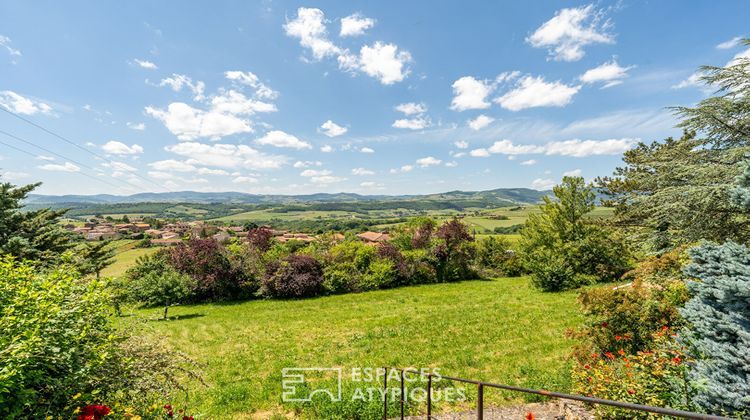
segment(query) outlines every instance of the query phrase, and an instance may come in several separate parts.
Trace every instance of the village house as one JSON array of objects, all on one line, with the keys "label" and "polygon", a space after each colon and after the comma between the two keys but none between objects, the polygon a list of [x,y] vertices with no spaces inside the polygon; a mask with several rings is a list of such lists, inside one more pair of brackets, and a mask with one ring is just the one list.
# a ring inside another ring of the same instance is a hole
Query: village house
[{"label": "village house", "polygon": [[373,245],[386,242],[391,239],[387,233],[383,232],[376,232],[368,231],[355,235],[367,244],[371,244]]}]

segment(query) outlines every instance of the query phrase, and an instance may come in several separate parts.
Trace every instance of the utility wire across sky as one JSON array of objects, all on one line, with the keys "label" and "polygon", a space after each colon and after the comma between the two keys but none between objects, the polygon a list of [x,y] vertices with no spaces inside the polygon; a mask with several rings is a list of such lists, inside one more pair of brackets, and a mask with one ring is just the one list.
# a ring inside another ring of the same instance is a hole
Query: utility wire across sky
[{"label": "utility wire across sky", "polygon": [[[112,160],[104,156],[78,144],[75,142],[39,124],[1,106],[0,110],[45,132],[91,155],[108,163],[113,164]],[[77,164],[95,170],[89,166],[82,164],[59,154],[20,138],[17,136],[0,131],[3,134],[22,141],[35,147]],[[140,179],[172,193],[171,189],[133,171],[132,175]],[[128,184],[140,190],[141,186],[122,180],[112,177],[114,179]]]}]

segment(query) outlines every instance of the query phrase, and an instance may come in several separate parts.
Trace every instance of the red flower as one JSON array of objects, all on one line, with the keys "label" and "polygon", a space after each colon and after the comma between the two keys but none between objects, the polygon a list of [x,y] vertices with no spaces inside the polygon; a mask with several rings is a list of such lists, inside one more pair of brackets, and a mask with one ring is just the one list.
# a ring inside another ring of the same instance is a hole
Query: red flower
[{"label": "red flower", "polygon": [[619,341],[623,338],[619,335],[616,335],[615,337],[616,341]]},{"label": "red flower", "polygon": [[174,413],[171,411],[170,410],[167,414],[168,417],[171,418],[173,417]]},{"label": "red flower", "polygon": [[80,409],[81,414],[78,416],[77,420],[99,420],[110,413],[111,411],[110,407],[105,405],[88,405]]},{"label": "red flower", "polygon": [[169,404],[165,404],[163,408],[166,410],[172,410],[172,406]]},{"label": "red flower", "polygon": [[618,352],[619,355],[624,356],[625,356],[625,353],[623,349],[619,349]]},{"label": "red flower", "polygon": [[588,369],[586,370],[590,369],[590,365],[586,364],[584,365],[584,369]]},{"label": "red flower", "polygon": [[606,328],[608,326],[608,322],[602,322],[601,325],[601,327]]},{"label": "red flower", "polygon": [[183,416],[183,418],[181,419],[186,420],[194,420],[194,417],[192,416]]},{"label": "red flower", "polygon": [[681,358],[679,357],[675,357],[671,359],[674,364],[680,364],[681,360]]},{"label": "red flower", "polygon": [[610,359],[614,359],[616,357],[610,352],[605,352],[605,356]]},{"label": "red flower", "polygon": [[534,414],[531,412],[527,412],[525,416],[525,420],[534,420],[535,418]]},{"label": "red flower", "polygon": [[669,329],[669,327],[665,325],[666,326],[662,326],[662,330],[665,331]]},{"label": "red flower", "polygon": [[631,389],[629,389],[627,390],[628,394],[632,395],[635,394],[636,391]]}]

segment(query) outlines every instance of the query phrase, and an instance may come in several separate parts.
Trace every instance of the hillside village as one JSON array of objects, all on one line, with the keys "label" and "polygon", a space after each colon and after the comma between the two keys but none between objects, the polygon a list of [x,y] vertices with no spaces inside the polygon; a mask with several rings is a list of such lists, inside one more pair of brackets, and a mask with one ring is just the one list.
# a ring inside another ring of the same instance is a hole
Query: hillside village
[{"label": "hillside village", "polygon": [[[148,223],[139,217],[127,222],[116,223],[105,219],[93,217],[79,226],[68,224],[64,227],[69,231],[82,236],[85,241],[93,241],[127,239],[147,239],[151,245],[160,246],[167,246],[176,244],[190,238],[212,238],[221,243],[229,242],[233,238],[239,238],[243,241],[247,241],[247,226],[220,226],[209,224],[203,221],[160,223]],[[266,225],[260,227],[268,229],[276,240],[283,243],[289,241],[312,242],[318,239],[318,236],[284,230],[278,230]],[[366,244],[375,244],[387,242],[391,238],[387,232],[366,231],[355,235]],[[344,235],[337,232],[332,235],[333,240],[339,241],[344,239]]]}]

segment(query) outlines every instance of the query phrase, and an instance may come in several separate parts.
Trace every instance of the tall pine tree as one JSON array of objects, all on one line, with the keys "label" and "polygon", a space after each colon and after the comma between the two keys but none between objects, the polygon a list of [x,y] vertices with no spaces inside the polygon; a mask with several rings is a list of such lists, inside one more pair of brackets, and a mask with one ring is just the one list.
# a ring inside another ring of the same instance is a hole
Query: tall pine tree
[{"label": "tall pine tree", "polygon": [[0,183],[0,255],[9,254],[20,259],[35,260],[47,264],[55,263],[61,254],[75,245],[74,237],[61,226],[60,220],[66,210],[53,210],[48,208],[30,211],[23,211],[23,201],[31,191],[40,185],[39,183],[18,187],[10,183]]},{"label": "tall pine tree", "polygon": [[[697,361],[690,373],[698,387],[696,402],[710,412],[736,414],[750,411],[750,248],[730,241],[721,245],[706,243],[689,251],[694,263],[686,267],[685,273],[699,280],[688,283],[688,287],[693,296],[680,313],[692,324],[684,339],[692,348]],[[748,168],[738,179],[740,187],[733,191],[732,200],[750,211],[750,162]]]},{"label": "tall pine tree", "polygon": [[[721,245],[706,243],[689,251],[694,262],[686,267],[685,273],[697,279],[687,284],[693,296],[680,312],[690,324],[682,339],[690,346],[696,361],[689,374],[698,387],[695,401],[707,411],[735,415],[750,413],[750,249],[744,244],[728,241]],[[692,129],[699,129],[708,135],[717,147],[731,148],[741,144],[747,144],[750,134],[750,59],[741,59],[727,67],[703,68],[706,73],[705,81],[719,86],[724,95],[704,100],[694,108],[680,108],[680,113],[687,118],[682,126]],[[737,186],[729,192],[729,200],[737,214],[750,215],[750,159],[736,180]]]}]

